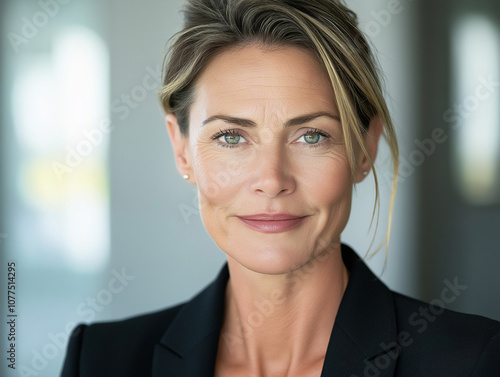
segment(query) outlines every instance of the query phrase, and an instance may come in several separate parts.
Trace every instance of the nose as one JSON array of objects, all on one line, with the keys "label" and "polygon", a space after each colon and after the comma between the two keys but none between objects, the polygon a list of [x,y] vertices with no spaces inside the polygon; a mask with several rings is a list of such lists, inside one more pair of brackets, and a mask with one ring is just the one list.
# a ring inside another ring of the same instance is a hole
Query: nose
[{"label": "nose", "polygon": [[295,191],[296,183],[291,162],[284,150],[274,146],[261,146],[261,150],[254,152],[252,167],[253,167],[251,177],[250,189],[255,193],[273,198],[279,195],[287,195]]}]

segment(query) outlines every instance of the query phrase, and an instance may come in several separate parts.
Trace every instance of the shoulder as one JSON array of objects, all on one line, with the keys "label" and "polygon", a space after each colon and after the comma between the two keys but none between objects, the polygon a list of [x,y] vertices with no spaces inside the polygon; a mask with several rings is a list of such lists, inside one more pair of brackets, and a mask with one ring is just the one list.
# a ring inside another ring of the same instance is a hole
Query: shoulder
[{"label": "shoulder", "polygon": [[[171,346],[164,340],[170,333],[170,340],[174,339],[174,346],[183,347],[188,343],[197,342],[207,334],[211,333],[220,328],[220,324],[223,313],[225,287],[230,274],[226,263],[221,269],[217,278],[194,297],[180,304],[162,310],[117,321],[96,323],[89,325],[82,324],[75,328],[69,340],[61,377],[87,376],[98,377],[118,376],[125,377],[138,377],[151,375],[154,360],[160,360],[156,356],[160,349]],[[173,336],[172,329],[177,329]]]},{"label": "shoulder", "polygon": [[70,336],[63,368],[61,376],[107,376],[111,375],[132,376],[149,376],[154,348],[161,338],[179,311],[186,304],[184,303],[159,311],[140,315],[117,321],[96,323],[91,325],[81,324],[75,328]]},{"label": "shoulder", "polygon": [[[500,322],[480,316],[461,313],[446,309],[441,306],[433,305],[393,292],[393,296],[397,315],[398,341],[400,348],[400,355],[399,362],[407,368],[411,367],[415,376],[423,375],[449,375],[480,376],[497,376],[500,369]],[[429,370],[435,371],[429,374]]]}]

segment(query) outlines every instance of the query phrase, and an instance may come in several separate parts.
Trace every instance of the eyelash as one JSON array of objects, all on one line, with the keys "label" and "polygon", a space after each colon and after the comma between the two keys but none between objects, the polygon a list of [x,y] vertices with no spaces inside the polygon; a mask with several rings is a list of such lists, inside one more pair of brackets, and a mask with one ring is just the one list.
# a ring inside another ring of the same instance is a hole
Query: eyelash
[{"label": "eyelash", "polygon": [[222,136],[230,135],[239,136],[243,136],[238,130],[232,129],[226,129],[224,130],[220,129],[218,133],[212,136],[212,140],[216,140],[217,145],[228,148],[235,148],[239,146],[237,145],[232,145],[218,141],[218,139]]},{"label": "eyelash", "polygon": [[[243,136],[239,130],[235,129],[223,129],[225,130],[220,129],[218,133],[212,136],[212,140],[215,140],[217,143],[217,145],[228,148],[236,148],[240,145],[238,144],[231,145],[227,143],[218,142],[220,141],[216,140],[223,136],[232,135]],[[318,134],[326,139],[314,144],[309,144],[305,143],[311,148],[315,148],[323,145],[326,140],[331,138],[331,136],[325,132],[316,128],[314,129],[310,129],[300,137],[310,134]]]},{"label": "eyelash", "polygon": [[309,130],[300,137],[307,135],[308,134],[317,134],[324,137],[324,140],[314,144],[308,144],[306,143],[309,147],[314,148],[316,148],[322,146],[324,143],[330,141],[327,139],[331,139],[331,136],[327,133],[323,131],[316,128]]}]

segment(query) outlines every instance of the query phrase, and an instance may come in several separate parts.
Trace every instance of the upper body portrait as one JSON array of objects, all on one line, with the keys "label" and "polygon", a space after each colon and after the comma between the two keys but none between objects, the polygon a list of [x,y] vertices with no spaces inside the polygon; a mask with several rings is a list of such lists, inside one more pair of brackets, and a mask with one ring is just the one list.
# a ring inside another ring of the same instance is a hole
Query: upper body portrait
[{"label": "upper body portrait", "polygon": [[[341,243],[341,235],[349,219],[354,186],[372,175],[378,200],[378,182],[374,164],[382,134],[388,142],[394,163],[393,206],[398,166],[398,149],[394,128],[382,92],[378,70],[369,45],[357,26],[356,16],[338,0],[190,0],[185,8],[185,25],[172,44],[165,63],[164,84],[160,96],[179,174],[197,188],[201,218],[208,233],[228,258],[215,281],[191,300],[168,309],[122,321],[79,326],[71,336],[62,376],[290,376],[500,376],[500,323],[486,318],[456,313],[390,291],[368,268],[354,250]],[[457,294],[462,287],[456,282],[450,282],[447,294]],[[372,208],[367,208],[367,216],[372,216]]]}]

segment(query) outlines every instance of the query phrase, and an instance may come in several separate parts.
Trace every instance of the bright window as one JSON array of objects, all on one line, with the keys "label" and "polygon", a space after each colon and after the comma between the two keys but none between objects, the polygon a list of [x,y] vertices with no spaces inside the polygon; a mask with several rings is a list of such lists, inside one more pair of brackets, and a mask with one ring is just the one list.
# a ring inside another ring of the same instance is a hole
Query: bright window
[{"label": "bright window", "polygon": [[457,20],[453,32],[454,83],[453,100],[454,119],[453,128],[457,132],[453,150],[453,161],[456,161],[455,170],[461,193],[468,202],[474,204],[491,204],[500,202],[500,44],[499,31],[495,23],[486,16],[474,15],[468,15]]}]

